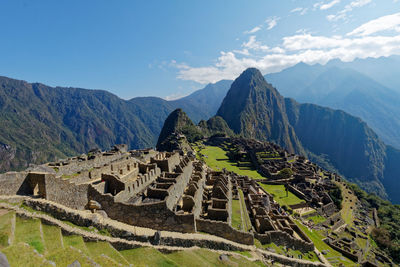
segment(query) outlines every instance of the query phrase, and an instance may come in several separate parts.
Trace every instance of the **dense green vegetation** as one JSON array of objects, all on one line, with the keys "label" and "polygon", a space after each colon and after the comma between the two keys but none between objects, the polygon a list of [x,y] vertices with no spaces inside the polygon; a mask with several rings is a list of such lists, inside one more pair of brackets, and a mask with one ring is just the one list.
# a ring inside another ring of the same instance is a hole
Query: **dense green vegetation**
[{"label": "dense green vegetation", "polygon": [[334,203],[339,210],[341,209],[342,205],[343,195],[342,197],[342,192],[341,188],[337,185],[335,183],[334,188],[333,188],[328,191],[328,193]]},{"label": "dense green vegetation", "polygon": [[281,170],[278,173],[278,178],[281,179],[286,179],[290,178],[293,174],[293,173],[292,169],[288,168],[285,168]]},{"label": "dense green vegetation", "polygon": [[371,233],[371,235],[374,240],[379,247],[391,255],[391,256],[395,262],[400,263],[400,205],[394,205],[387,201],[383,200],[377,196],[373,194],[369,194],[364,191],[354,184],[349,184],[349,185],[361,202],[365,205],[377,209],[378,215],[380,222],[380,227],[374,228]]}]

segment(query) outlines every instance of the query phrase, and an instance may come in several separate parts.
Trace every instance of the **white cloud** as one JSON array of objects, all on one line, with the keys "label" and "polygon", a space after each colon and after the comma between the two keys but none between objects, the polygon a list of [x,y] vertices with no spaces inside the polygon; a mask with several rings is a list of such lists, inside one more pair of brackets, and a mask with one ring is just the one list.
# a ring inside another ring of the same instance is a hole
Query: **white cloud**
[{"label": "white cloud", "polygon": [[308,9],[309,8],[298,7],[293,9],[289,12],[291,13],[295,13],[297,12],[301,15],[305,15],[307,13]]},{"label": "white cloud", "polygon": [[247,34],[253,34],[257,32],[263,28],[261,26],[257,26],[255,27],[254,28],[250,30],[245,32]]},{"label": "white cloud", "polygon": [[307,32],[307,30],[300,30],[294,35],[283,37],[280,44],[272,48],[257,39],[255,35],[250,35],[247,42],[242,43],[240,49],[229,51],[221,51],[219,56],[214,63],[208,66],[190,66],[184,63],[178,63],[174,60],[169,64],[178,69],[177,79],[190,80],[199,83],[204,84],[212,82],[216,82],[222,79],[235,79],[245,68],[254,67],[260,69],[263,74],[280,71],[301,62],[312,64],[318,63],[323,64],[333,59],[340,59],[343,61],[351,61],[356,58],[379,57],[383,56],[400,55],[400,34],[396,34],[391,36],[373,34],[389,29],[394,29],[400,33],[400,21],[391,17],[395,15],[400,17],[400,12],[392,15],[382,17],[364,24],[345,35],[323,36]]},{"label": "white cloud", "polygon": [[384,16],[368,22],[355,29],[351,32],[346,35],[351,36],[355,35],[359,36],[365,36],[370,35],[375,33],[389,30],[393,30],[399,32],[400,32],[400,13],[395,13],[395,14]]},{"label": "white cloud", "polygon": [[188,95],[189,94],[185,94],[175,93],[177,94],[172,94],[165,97],[164,98],[165,100],[170,101],[179,99],[184,97]]},{"label": "white cloud", "polygon": [[366,5],[373,1],[371,0],[355,0],[345,6],[343,10],[339,11],[338,13],[334,15],[332,14],[327,16],[326,18],[330,21],[337,21],[341,19],[343,20],[347,19],[347,15],[355,8],[358,8]]},{"label": "white cloud", "polygon": [[262,45],[258,40],[257,42],[256,37],[257,36],[253,35],[249,38],[248,42],[243,43],[242,46],[243,48],[248,49],[266,51],[270,50],[269,49],[269,47],[265,45]]},{"label": "white cloud", "polygon": [[[264,74],[283,70],[300,62],[311,64],[319,63],[324,64],[330,60],[335,59],[340,59],[344,61],[351,61],[357,58],[377,57],[395,55],[400,55],[400,35],[392,36],[372,36],[350,37],[334,36],[330,37],[307,34],[288,36],[283,39],[281,46],[274,47],[254,55],[252,48],[248,50],[248,54],[244,55],[233,51],[226,52],[222,51],[215,64],[208,66],[195,67],[184,64],[173,63],[178,70],[178,79],[194,81],[198,83],[204,84],[212,82],[216,82],[222,79],[234,79],[244,70],[249,67],[255,67],[261,70]],[[265,46],[254,40],[252,43],[259,43],[255,48],[259,45]],[[248,42],[242,45],[248,45]]]},{"label": "white cloud", "polygon": [[273,28],[277,25],[277,21],[281,18],[277,17],[271,17],[273,18],[269,18],[265,21],[267,25],[267,30],[271,30]]},{"label": "white cloud", "polygon": [[320,5],[319,8],[322,10],[326,10],[331,8],[337,4],[338,4],[342,1],[340,0],[334,0],[330,2],[329,3]]},{"label": "white cloud", "polygon": [[304,9],[302,7],[298,7],[293,9],[289,12],[292,13],[296,12],[300,12]]},{"label": "white cloud", "polygon": [[351,2],[350,5],[352,8],[357,7],[361,7],[371,2],[373,0],[358,0]]}]

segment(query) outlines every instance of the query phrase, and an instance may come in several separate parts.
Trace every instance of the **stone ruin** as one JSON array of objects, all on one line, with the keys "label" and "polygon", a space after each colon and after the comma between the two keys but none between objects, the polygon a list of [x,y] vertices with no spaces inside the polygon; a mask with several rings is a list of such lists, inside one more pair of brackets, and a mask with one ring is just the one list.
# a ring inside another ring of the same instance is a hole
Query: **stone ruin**
[{"label": "stone ruin", "polygon": [[235,185],[243,191],[247,211],[248,211],[255,235],[263,244],[268,243],[273,243],[304,252],[312,251],[314,249],[314,245],[304,232],[299,228],[279,205],[279,204],[275,202],[272,196],[253,180],[246,176],[239,176],[232,174]]},{"label": "stone ruin", "polygon": [[207,232],[236,242],[254,245],[254,238],[252,234],[238,231],[231,227],[231,210],[232,188],[230,176],[222,172],[212,172],[201,162],[197,161],[192,154],[185,155],[181,151],[167,152],[160,152],[150,149],[128,151],[125,145],[119,145],[108,151],[93,150],[86,154],[33,167],[21,172],[10,172],[0,175],[0,195],[20,195],[43,199],[57,203],[76,210],[86,210],[131,225],[155,229],[188,233],[201,232]]}]

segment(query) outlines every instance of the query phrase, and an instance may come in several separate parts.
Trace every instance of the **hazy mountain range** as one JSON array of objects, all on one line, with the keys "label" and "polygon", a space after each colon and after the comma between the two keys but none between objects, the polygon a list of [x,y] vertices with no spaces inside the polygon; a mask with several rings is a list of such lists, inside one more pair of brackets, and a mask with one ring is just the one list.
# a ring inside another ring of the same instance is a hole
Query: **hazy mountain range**
[{"label": "hazy mountain range", "polygon": [[349,63],[345,63],[338,60],[332,61],[325,65],[309,65],[300,63],[279,73],[269,74],[264,77],[285,96],[293,98],[302,103],[312,103],[337,109],[343,110],[364,120],[382,139],[386,143],[394,146],[400,149],[400,79],[395,71],[400,68],[400,61],[398,57],[358,60]]}]

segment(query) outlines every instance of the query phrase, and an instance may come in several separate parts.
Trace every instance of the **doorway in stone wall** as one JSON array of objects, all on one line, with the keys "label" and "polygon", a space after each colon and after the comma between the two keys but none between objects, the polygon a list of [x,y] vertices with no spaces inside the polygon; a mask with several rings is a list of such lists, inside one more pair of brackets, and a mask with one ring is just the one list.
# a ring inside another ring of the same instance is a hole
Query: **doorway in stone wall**
[{"label": "doorway in stone wall", "polygon": [[30,190],[29,190],[32,196],[38,198],[46,198],[46,193],[45,178],[45,174],[43,173],[29,173],[28,178],[29,183],[30,187]]}]

